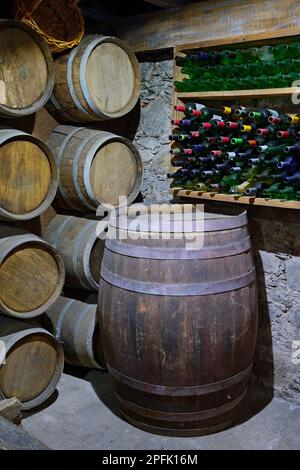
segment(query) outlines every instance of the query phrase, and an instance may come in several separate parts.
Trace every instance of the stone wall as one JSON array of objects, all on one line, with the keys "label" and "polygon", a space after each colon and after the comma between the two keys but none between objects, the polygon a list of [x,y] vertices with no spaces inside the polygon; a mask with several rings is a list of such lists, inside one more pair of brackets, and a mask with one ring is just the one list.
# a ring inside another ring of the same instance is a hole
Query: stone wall
[{"label": "stone wall", "polygon": [[300,404],[300,353],[297,362],[297,358],[292,359],[293,345],[298,340],[300,350],[300,241],[299,237],[300,225],[299,215],[288,210],[263,208],[258,215],[253,207],[248,213],[258,277],[259,307],[259,327],[254,370],[261,383],[270,390],[273,386],[278,394]]},{"label": "stone wall", "polygon": [[169,136],[171,131],[172,99],[172,88],[173,64],[171,60],[156,62],[147,62],[141,63],[142,79],[141,104],[141,109],[140,124],[135,139],[135,143],[140,150],[144,166],[144,179],[142,189],[142,193],[145,200],[168,200],[169,196],[168,192],[169,184],[167,181],[166,176],[170,169]]},{"label": "stone wall", "polygon": [[[300,404],[300,364],[294,364],[292,360],[292,346],[294,341],[300,341],[300,218],[297,211],[263,208],[259,209],[247,207],[258,275],[259,305],[260,319],[254,371],[258,379],[266,388],[299,404]],[[142,74],[141,117],[135,142],[141,152],[145,169],[142,193],[145,200],[169,200],[167,174],[170,168],[169,143],[168,137],[171,129],[170,122],[172,111],[172,61],[145,62],[141,64]]]}]

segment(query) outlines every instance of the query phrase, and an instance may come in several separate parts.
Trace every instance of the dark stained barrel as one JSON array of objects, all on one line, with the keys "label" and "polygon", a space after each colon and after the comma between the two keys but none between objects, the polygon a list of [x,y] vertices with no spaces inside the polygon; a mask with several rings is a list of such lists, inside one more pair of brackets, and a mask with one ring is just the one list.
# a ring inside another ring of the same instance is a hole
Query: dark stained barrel
[{"label": "dark stained barrel", "polygon": [[[231,425],[235,418],[246,392],[253,361],[257,330],[257,301],[255,269],[251,249],[246,212],[236,215],[205,213],[204,228],[194,220],[194,216],[190,212],[191,226],[185,229],[185,238],[179,238],[181,205],[173,206],[175,213],[171,218],[171,237],[166,240],[161,221],[153,219],[147,227],[147,218],[142,208],[139,216],[130,215],[126,222],[121,216],[110,226],[102,265],[99,298],[100,328],[105,356],[121,411],[128,421],[145,430],[156,433],[178,436],[202,435],[219,431]],[[197,238],[198,245],[187,239],[191,234]],[[112,237],[114,226],[120,237]]]}]

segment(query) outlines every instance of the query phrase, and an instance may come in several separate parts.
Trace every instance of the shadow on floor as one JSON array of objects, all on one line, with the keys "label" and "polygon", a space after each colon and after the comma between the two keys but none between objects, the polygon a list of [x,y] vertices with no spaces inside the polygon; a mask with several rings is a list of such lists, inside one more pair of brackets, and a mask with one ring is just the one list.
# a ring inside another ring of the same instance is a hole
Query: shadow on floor
[{"label": "shadow on floor", "polygon": [[[120,414],[118,403],[113,392],[110,376],[107,372],[103,372],[98,370],[90,370],[68,366],[66,366],[65,373],[82,379],[90,382],[96,394],[103,404],[110,409],[110,411],[118,417],[124,419],[121,413]],[[234,426],[244,423],[260,412],[269,404],[273,397],[273,390],[265,390],[253,376],[250,381],[246,396],[242,403],[239,413],[234,423]]]},{"label": "shadow on floor", "polygon": [[110,376],[107,371],[103,371],[83,368],[66,365],[64,372],[67,374],[90,382],[96,394],[103,404],[109,408],[117,417],[122,418],[119,408],[118,403],[113,392]]},{"label": "shadow on floor", "polygon": [[259,413],[272,401],[273,397],[273,390],[267,390],[263,388],[253,375],[250,380],[247,393],[243,401],[239,412],[234,422],[234,426],[239,425],[247,421]]},{"label": "shadow on floor", "polygon": [[22,419],[25,419],[40,412],[44,410],[56,402],[56,401],[59,397],[59,393],[57,389],[56,389],[48,399],[40,405],[30,410],[26,411],[22,411]]}]

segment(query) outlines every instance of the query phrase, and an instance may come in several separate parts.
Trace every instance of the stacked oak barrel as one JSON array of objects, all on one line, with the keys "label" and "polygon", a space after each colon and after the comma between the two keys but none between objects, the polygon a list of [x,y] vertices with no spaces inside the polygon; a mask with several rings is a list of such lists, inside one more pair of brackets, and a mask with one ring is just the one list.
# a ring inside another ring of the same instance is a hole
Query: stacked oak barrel
[{"label": "stacked oak barrel", "polygon": [[130,205],[138,195],[142,179],[142,165],[139,152],[131,141],[123,137],[100,129],[103,122],[124,116],[134,108],[140,95],[140,74],[138,62],[127,45],[115,38],[93,35],[84,37],[77,47],[53,60],[47,45],[39,35],[20,21],[0,20],[1,67],[0,72],[0,328],[0,399],[15,396],[21,401],[24,411],[33,408],[47,400],[54,390],[62,373],[64,357],[70,364],[102,369],[105,365],[96,319],[97,301],[90,293],[98,291],[101,264],[107,223],[96,215],[119,205],[119,198],[125,196]]}]

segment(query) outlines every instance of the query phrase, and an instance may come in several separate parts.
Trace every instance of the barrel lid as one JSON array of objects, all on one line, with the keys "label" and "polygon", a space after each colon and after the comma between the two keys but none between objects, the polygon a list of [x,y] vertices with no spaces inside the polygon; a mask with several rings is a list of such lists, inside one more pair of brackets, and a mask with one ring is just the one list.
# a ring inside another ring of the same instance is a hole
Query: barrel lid
[{"label": "barrel lid", "polygon": [[247,225],[247,215],[245,211],[235,214],[216,213],[204,211],[202,205],[182,204],[152,204],[148,205],[144,204],[135,204],[127,208],[121,208],[117,211],[113,211],[110,215],[108,237],[111,238],[115,229],[138,234],[145,233],[155,233],[159,234],[174,233],[199,233],[235,229]]}]

